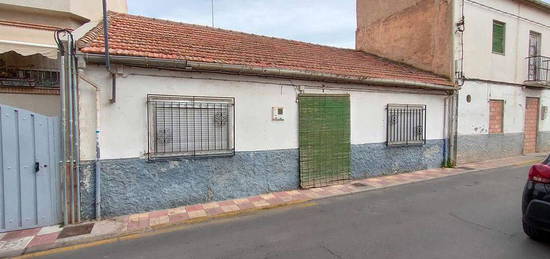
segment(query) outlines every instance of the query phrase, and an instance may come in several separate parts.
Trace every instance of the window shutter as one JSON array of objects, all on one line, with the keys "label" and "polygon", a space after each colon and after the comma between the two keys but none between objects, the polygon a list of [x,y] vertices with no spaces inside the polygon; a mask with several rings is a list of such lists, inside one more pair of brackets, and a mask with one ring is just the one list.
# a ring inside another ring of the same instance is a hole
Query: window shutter
[{"label": "window shutter", "polygon": [[493,23],[493,36],[492,47],[492,51],[496,53],[504,54],[505,50],[505,25],[506,24],[495,21]]}]

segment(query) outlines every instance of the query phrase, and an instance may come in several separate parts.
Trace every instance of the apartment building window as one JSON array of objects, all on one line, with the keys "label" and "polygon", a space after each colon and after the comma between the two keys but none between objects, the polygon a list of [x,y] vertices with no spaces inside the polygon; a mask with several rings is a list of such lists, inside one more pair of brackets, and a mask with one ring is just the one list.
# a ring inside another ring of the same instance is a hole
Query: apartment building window
[{"label": "apartment building window", "polygon": [[490,134],[494,134],[503,133],[503,128],[504,106],[504,101],[502,100],[490,100],[489,103],[489,132]]},{"label": "apartment building window", "polygon": [[234,98],[218,97],[180,96],[154,95],[148,95],[147,102],[149,138],[149,158],[189,157],[200,156],[213,156],[234,155]]},{"label": "apartment building window", "polygon": [[501,54],[504,55],[505,53],[505,44],[506,24],[502,22],[496,21],[493,21],[493,25],[492,46],[492,52],[497,54]]},{"label": "apartment building window", "polygon": [[387,104],[387,146],[399,146],[422,145],[426,143],[426,105],[400,104]]}]

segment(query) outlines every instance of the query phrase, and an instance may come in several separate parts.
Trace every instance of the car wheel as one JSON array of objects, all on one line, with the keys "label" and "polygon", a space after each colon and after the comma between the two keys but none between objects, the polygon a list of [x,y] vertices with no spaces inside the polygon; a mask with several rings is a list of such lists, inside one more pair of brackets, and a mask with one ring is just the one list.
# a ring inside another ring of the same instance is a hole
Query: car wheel
[{"label": "car wheel", "polygon": [[532,239],[537,241],[542,239],[543,238],[545,233],[542,231],[538,229],[527,223],[523,222],[523,227],[524,233]]}]

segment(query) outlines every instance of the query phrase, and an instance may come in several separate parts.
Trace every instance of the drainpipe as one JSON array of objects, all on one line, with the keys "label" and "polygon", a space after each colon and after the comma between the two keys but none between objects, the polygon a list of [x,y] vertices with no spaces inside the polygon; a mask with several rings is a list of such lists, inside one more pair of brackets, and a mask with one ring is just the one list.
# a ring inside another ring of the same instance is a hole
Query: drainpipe
[{"label": "drainpipe", "polygon": [[99,86],[89,79],[84,75],[82,69],[79,74],[79,78],[90,85],[95,88],[96,117],[96,147],[95,170],[95,214],[96,220],[101,220],[101,176],[100,143],[100,91],[101,91]]},{"label": "drainpipe", "polygon": [[111,94],[111,103],[115,103],[116,101],[116,73],[113,73],[111,66],[109,48],[109,31],[108,33],[109,25],[107,7],[107,2],[106,0],[102,0],[103,14],[103,22],[104,42],[105,48],[104,53],[105,61],[105,65],[108,72],[111,76],[112,81],[111,86],[112,91]]}]

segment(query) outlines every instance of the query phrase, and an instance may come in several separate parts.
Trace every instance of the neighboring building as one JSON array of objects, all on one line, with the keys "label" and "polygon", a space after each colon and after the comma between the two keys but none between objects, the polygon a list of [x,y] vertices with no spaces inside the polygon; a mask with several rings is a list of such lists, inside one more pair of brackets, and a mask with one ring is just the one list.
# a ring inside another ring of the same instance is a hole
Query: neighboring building
[{"label": "neighboring building", "polygon": [[[58,47],[54,39],[55,32],[61,29],[69,31],[95,26],[102,15],[102,0],[65,0],[0,0],[0,152],[2,156],[0,160],[0,188],[1,192],[0,199],[0,232],[29,228],[61,223],[74,223],[78,220],[68,220],[68,215],[74,212],[66,209],[69,199],[72,204],[78,205],[78,192],[75,196],[67,195],[75,181],[67,181],[60,161],[64,160],[65,149],[67,142],[63,142],[62,130],[66,117],[61,116],[60,79],[61,63],[58,59]],[[109,4],[109,9],[126,12],[126,0],[111,0]],[[78,128],[73,126],[70,136],[78,136]],[[73,165],[72,161],[67,163]]]},{"label": "neighboring building", "polygon": [[[88,22],[100,19],[102,15],[102,7],[101,0],[88,1],[76,0],[51,0],[47,1],[35,0],[0,0],[0,103],[29,110],[51,116],[58,115],[60,110],[59,89],[59,63],[57,59],[57,46],[54,39],[54,31],[61,29],[73,30]],[[109,9],[127,13],[127,5],[126,0],[112,0],[108,2]]]},{"label": "neighboring building", "polygon": [[457,157],[458,162],[468,162],[550,150],[550,120],[547,115],[547,108],[550,104],[550,90],[546,90],[550,84],[550,5],[538,0],[403,0],[397,1],[369,0],[357,0],[358,21],[357,36],[357,48],[415,66],[454,79],[461,87],[458,98]]},{"label": "neighboring building", "polygon": [[102,23],[80,39],[79,105],[80,109],[81,205],[83,218],[94,218],[96,137],[97,118],[100,126],[99,145],[101,151],[101,214],[106,217],[209,201],[241,197],[276,191],[326,185],[358,178],[440,167],[448,155],[447,134],[449,98],[455,88],[450,79],[360,51],[337,48],[124,14],[111,13],[109,30],[110,48],[116,91],[114,97],[112,75],[105,69]]}]

